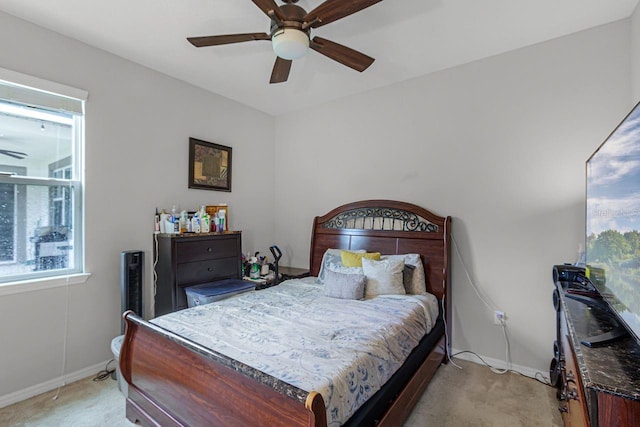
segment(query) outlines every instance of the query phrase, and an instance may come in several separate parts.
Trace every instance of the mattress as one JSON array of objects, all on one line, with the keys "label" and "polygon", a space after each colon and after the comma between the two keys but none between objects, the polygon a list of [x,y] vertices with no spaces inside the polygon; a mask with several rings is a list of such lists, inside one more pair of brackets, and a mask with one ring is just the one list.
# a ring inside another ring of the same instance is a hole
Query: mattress
[{"label": "mattress", "polygon": [[323,397],[327,411],[327,423],[331,426],[340,426],[390,378],[420,341],[432,329],[438,314],[438,304],[434,295],[385,295],[362,301],[331,298],[323,295],[323,285],[315,284],[315,277],[287,281],[268,289],[243,293],[224,300],[164,315],[150,321],[155,324],[306,391],[318,391]]}]

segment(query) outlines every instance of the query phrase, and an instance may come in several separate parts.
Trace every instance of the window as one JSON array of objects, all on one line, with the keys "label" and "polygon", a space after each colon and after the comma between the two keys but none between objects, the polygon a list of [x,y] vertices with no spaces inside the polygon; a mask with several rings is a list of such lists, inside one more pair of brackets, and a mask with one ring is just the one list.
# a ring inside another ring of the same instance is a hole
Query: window
[{"label": "window", "polygon": [[[0,69],[0,283],[64,275],[83,272],[83,186],[82,159],[85,92]],[[2,78],[8,74],[19,81]],[[67,92],[71,93],[80,97],[69,96]]]}]

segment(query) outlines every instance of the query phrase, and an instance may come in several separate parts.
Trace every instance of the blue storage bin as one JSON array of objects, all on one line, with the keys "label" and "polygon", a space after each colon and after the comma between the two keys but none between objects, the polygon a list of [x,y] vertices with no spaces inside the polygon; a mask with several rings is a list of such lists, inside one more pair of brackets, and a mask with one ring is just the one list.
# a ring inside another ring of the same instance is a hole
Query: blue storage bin
[{"label": "blue storage bin", "polygon": [[241,293],[255,289],[255,284],[250,282],[238,279],[228,279],[184,288],[187,296],[188,307],[207,304],[216,301]]}]

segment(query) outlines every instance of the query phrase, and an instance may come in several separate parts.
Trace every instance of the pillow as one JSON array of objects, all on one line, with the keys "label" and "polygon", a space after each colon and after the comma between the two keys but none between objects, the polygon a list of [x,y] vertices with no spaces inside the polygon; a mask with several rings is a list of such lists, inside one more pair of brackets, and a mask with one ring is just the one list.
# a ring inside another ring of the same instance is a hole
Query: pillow
[{"label": "pillow", "polygon": [[345,274],[327,270],[325,274],[324,295],[330,297],[344,299],[361,300],[364,296],[365,287],[367,280],[366,276],[359,274]]},{"label": "pillow", "polygon": [[404,268],[404,260],[393,260],[389,259],[377,261],[364,258],[362,260],[364,273],[367,279],[365,291],[365,298],[371,298],[379,295],[392,294],[406,294],[403,282],[403,277],[402,273]]},{"label": "pillow", "polygon": [[361,267],[347,267],[341,264],[329,263],[327,266],[327,271],[331,271],[344,274],[357,274],[364,275],[363,268]]},{"label": "pillow", "polygon": [[[342,265],[341,257],[341,253],[342,249],[333,249],[329,248],[324,252],[320,268],[316,282],[321,284],[324,283],[324,279],[325,271],[327,267],[331,262],[338,265]],[[365,252],[364,250],[352,251],[355,252]]]},{"label": "pillow", "polygon": [[409,269],[405,269],[404,282],[406,293],[420,295],[427,293],[426,279],[423,264],[419,254],[403,254],[399,255],[383,255],[380,259],[403,260],[406,266],[414,267],[410,272]]},{"label": "pillow", "polygon": [[369,252],[361,252],[341,251],[341,258],[342,264],[346,267],[362,267],[362,258],[364,258],[376,260],[380,260],[380,252],[367,253]]}]

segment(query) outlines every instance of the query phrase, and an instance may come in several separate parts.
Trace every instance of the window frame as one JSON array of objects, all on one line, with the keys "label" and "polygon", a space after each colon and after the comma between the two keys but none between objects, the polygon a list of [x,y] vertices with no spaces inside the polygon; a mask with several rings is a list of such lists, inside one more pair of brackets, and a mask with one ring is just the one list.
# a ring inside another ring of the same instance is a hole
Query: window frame
[{"label": "window frame", "polygon": [[[12,238],[13,238],[13,260],[6,260],[0,259],[0,266],[12,263],[20,262],[26,253],[25,247],[19,243],[25,240],[25,233],[21,233],[14,220],[11,224],[11,228],[13,228]],[[24,192],[24,188],[18,188],[15,184],[0,182],[0,184],[7,184],[13,186],[14,199],[13,202],[14,219],[17,211],[24,208],[23,207],[26,202],[26,198]],[[0,165],[0,167],[7,172],[19,174],[27,168],[19,166]]]},{"label": "window frame", "polygon": [[[61,168],[69,166],[73,172],[70,179],[63,179],[5,174],[0,174],[0,182],[17,186],[38,186],[47,188],[48,199],[51,203],[51,189],[57,187],[69,187],[72,209],[72,237],[73,259],[68,261],[73,267],[34,271],[12,275],[0,276],[0,295],[18,292],[53,287],[71,283],[83,283],[90,275],[85,272],[84,247],[84,123],[85,118],[84,104],[89,94],[85,91],[12,71],[0,68],[0,91],[0,100],[52,111],[63,111],[72,115],[73,142],[70,163],[65,158],[60,160],[67,162]],[[18,99],[22,96],[23,102],[7,98],[6,93],[13,94],[7,87],[16,89]],[[15,244],[14,255],[17,263],[21,257]],[[14,225],[17,235],[21,227]],[[23,230],[24,238],[31,230]],[[57,169],[54,162],[51,166]]]}]

